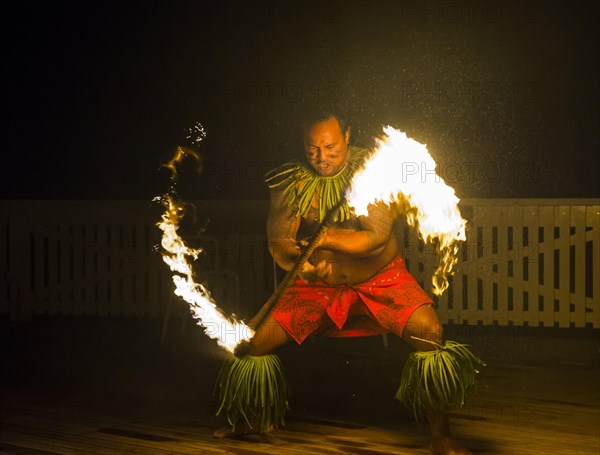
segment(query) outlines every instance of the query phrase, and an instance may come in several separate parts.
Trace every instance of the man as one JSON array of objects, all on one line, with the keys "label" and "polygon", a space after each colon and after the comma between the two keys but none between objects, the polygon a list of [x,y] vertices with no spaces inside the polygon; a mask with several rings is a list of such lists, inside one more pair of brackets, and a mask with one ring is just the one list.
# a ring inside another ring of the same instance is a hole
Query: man
[{"label": "man", "polygon": [[[282,421],[287,405],[284,383],[279,362],[271,351],[292,340],[300,344],[310,335],[316,333],[331,336],[359,336],[393,332],[417,349],[405,367],[397,397],[413,406],[415,414],[426,413],[431,429],[431,451],[437,454],[470,454],[449,434],[447,406],[461,404],[474,383],[475,367],[481,362],[462,345],[443,341],[442,327],[432,306],[432,302],[408,272],[398,253],[398,245],[393,231],[394,219],[387,205],[370,206],[368,216],[355,217],[345,204],[341,206],[323,235],[318,240],[317,248],[301,271],[301,277],[286,291],[260,326],[244,352],[226,362],[220,374],[221,411],[226,410],[231,426],[213,433],[217,437],[257,432],[267,432]],[[305,162],[289,163],[271,173],[266,180],[272,192],[267,228],[270,251],[278,265],[290,271],[302,253],[302,248],[315,234],[328,211],[337,209],[353,174],[362,164],[365,151],[349,145],[350,130],[338,115],[326,113],[311,119],[304,127]],[[423,377],[421,373],[424,358],[432,359],[444,370],[444,362],[454,365],[439,378]],[[450,381],[458,386],[444,388]],[[259,377],[267,378],[261,385]]]}]

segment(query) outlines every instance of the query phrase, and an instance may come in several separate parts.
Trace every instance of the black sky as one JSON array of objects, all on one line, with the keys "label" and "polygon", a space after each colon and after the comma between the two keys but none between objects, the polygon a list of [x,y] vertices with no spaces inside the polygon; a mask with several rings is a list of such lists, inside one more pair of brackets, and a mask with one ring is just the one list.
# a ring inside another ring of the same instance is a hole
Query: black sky
[{"label": "black sky", "polygon": [[455,187],[459,197],[600,197],[598,154],[599,143],[598,86],[598,2],[588,2],[213,2],[148,0],[111,2],[27,2],[2,14],[5,110],[1,198],[147,199],[166,190],[167,175],[157,169],[184,136],[183,131],[200,121],[209,135],[200,149],[205,161],[205,173],[199,178],[188,172],[181,183],[185,196],[202,199],[267,197],[260,176],[273,165],[301,154],[297,123],[301,111],[311,103],[334,104],[349,114],[355,141],[367,145],[383,124],[392,124],[428,146],[445,179]]}]

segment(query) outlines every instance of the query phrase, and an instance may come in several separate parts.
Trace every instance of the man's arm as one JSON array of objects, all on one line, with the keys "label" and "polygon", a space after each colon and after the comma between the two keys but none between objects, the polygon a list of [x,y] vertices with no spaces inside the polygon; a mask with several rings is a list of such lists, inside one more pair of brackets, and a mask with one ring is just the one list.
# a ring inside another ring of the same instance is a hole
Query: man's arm
[{"label": "man's arm", "polygon": [[270,207],[267,222],[267,231],[269,250],[276,263],[283,269],[287,271],[291,270],[301,253],[300,249],[296,244],[296,236],[300,224],[300,220],[299,216],[293,214],[291,209],[287,205],[283,189],[277,188],[271,189]]},{"label": "man's arm", "polygon": [[319,248],[327,250],[341,252],[361,257],[369,257],[381,254],[393,234],[394,219],[387,205],[381,204],[368,206],[368,216],[359,216],[360,229],[356,230],[352,229],[341,229],[334,226],[328,228],[319,244]]}]

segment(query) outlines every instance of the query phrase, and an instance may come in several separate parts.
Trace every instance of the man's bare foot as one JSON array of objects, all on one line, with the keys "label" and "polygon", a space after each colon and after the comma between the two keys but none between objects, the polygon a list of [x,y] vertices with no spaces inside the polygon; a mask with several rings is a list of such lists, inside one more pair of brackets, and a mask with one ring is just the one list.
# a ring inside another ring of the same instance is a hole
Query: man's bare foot
[{"label": "man's bare foot", "polygon": [[449,435],[436,438],[432,438],[430,445],[430,451],[435,455],[473,455],[473,453]]},{"label": "man's bare foot", "polygon": [[[246,422],[242,420],[235,425],[235,431],[232,426],[226,426],[218,429],[213,432],[213,437],[218,438],[233,438],[248,435],[261,434],[258,423],[251,428]],[[267,432],[273,432],[273,427],[272,425],[268,428]]]}]

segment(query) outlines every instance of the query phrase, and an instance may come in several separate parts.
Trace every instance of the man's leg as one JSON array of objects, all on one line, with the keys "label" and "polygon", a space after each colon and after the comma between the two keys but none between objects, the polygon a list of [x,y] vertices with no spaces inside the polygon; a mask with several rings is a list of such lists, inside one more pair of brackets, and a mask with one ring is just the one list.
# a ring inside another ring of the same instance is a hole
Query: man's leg
[{"label": "man's leg", "polygon": [[[260,357],[266,360],[265,356],[274,357],[268,355],[278,347],[288,342],[292,339],[270,313],[257,330],[254,336],[246,346],[242,355],[228,361],[228,366],[238,362],[246,362],[261,363]],[[257,418],[251,419],[249,423],[243,418],[239,418],[233,425],[227,426],[219,429],[213,432],[213,436],[218,438],[238,436],[248,434],[254,434],[272,430],[272,424],[266,429],[262,428],[262,424]],[[228,382],[230,377],[223,377],[219,387],[227,387],[222,384],[223,380]],[[279,369],[277,361],[275,370]],[[265,362],[269,365],[273,365],[271,362]],[[281,372],[276,371],[274,376]]]},{"label": "man's leg", "polygon": [[249,348],[248,355],[257,356],[265,355],[269,353],[292,340],[290,336],[274,317],[272,314],[268,314],[249,343]]},{"label": "man's leg", "polygon": [[[418,351],[423,352],[434,351],[444,344],[443,329],[435,311],[431,305],[424,305],[415,310],[409,319],[403,333],[403,339],[414,347]],[[430,424],[431,434],[431,440],[430,449],[434,454],[447,455],[458,455],[473,454],[467,449],[450,436],[448,413],[446,409],[441,408],[436,410],[427,411],[427,417]]]}]

